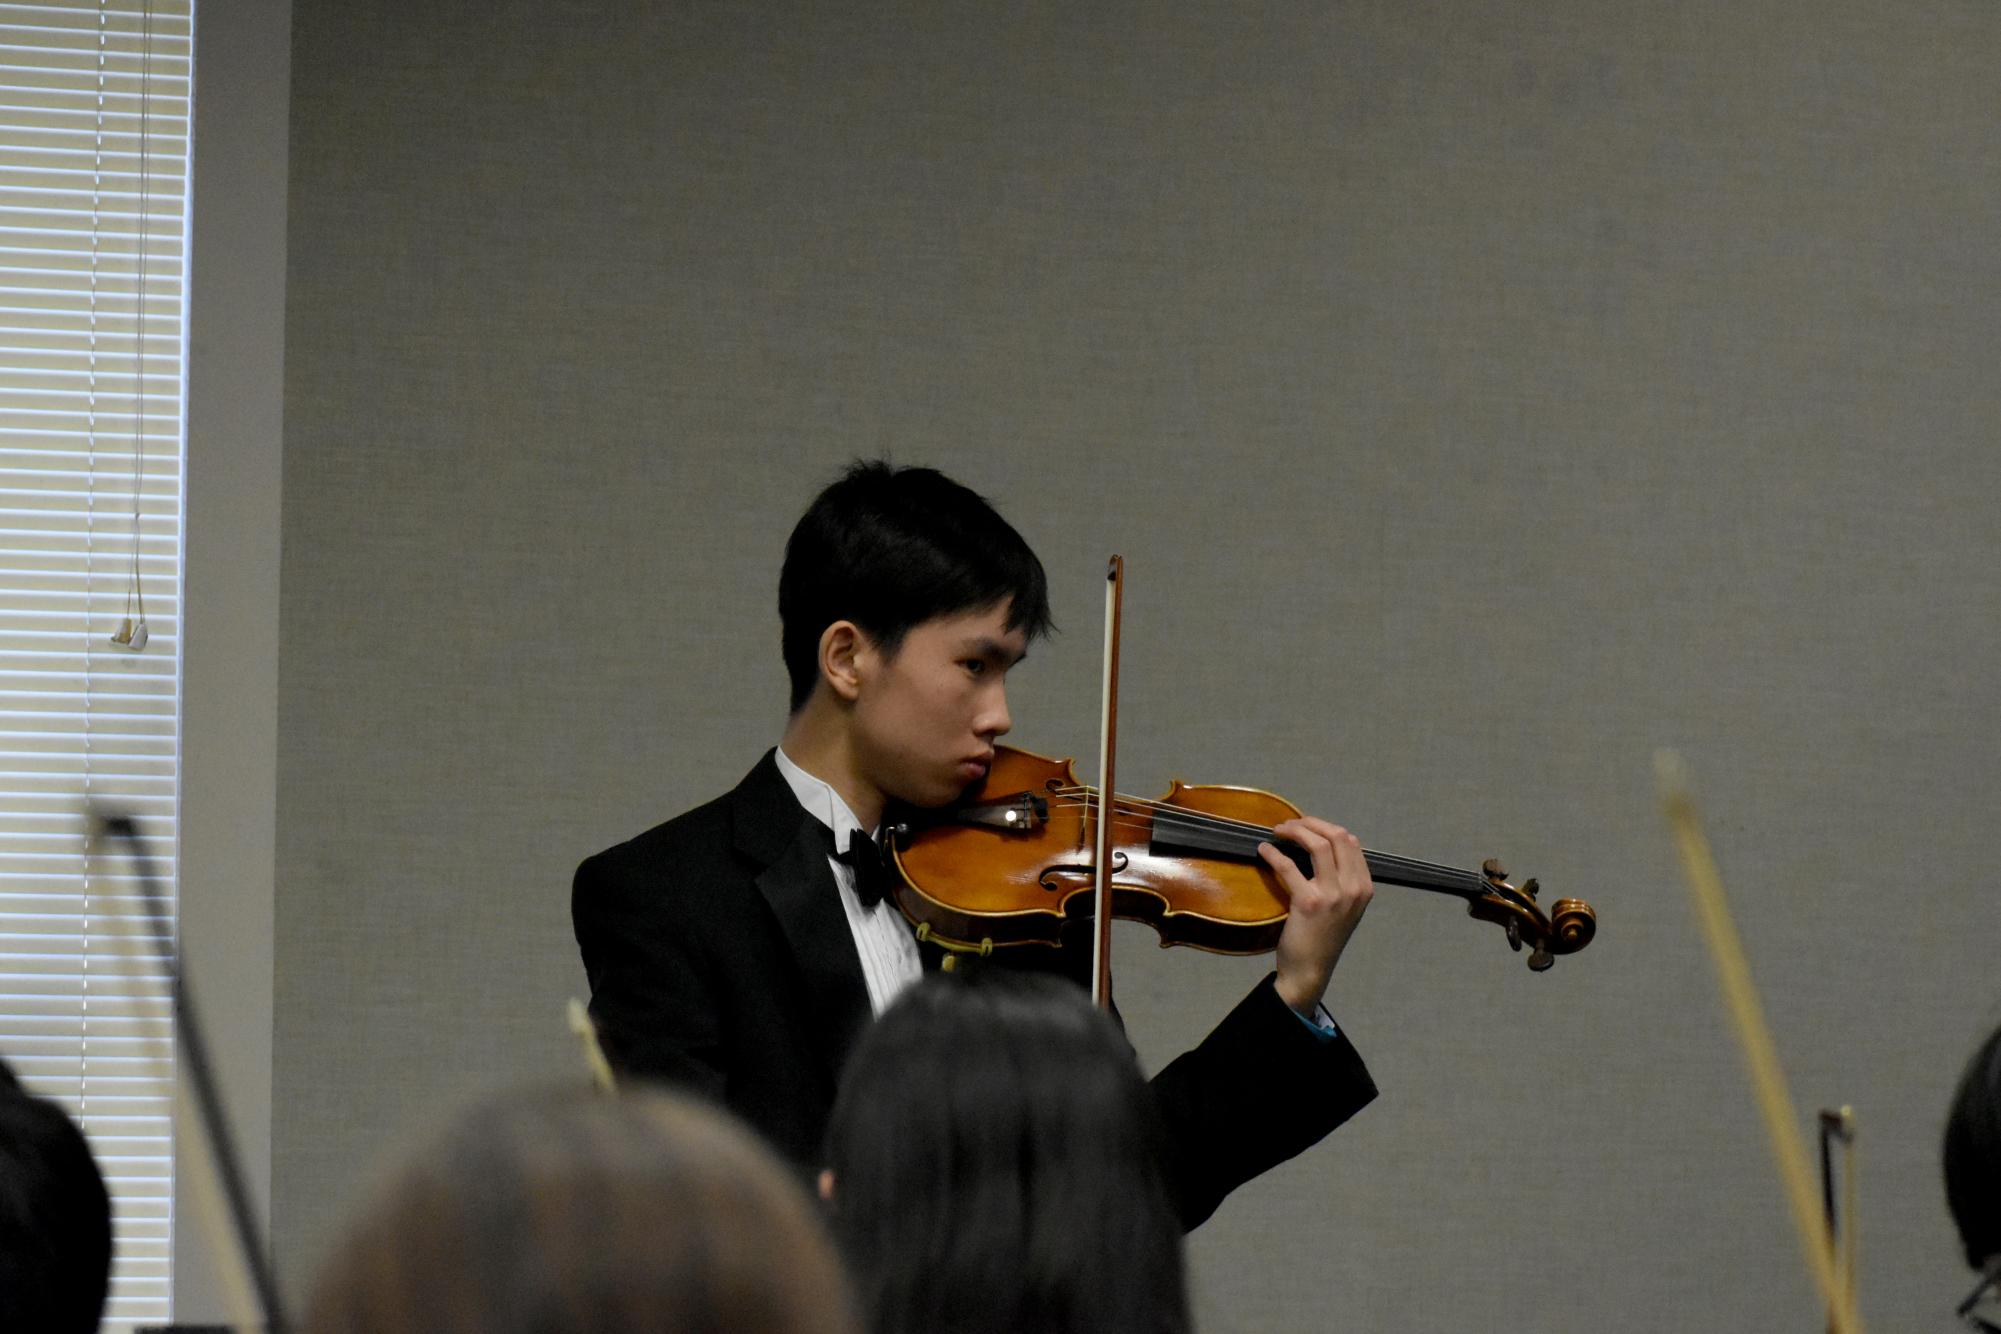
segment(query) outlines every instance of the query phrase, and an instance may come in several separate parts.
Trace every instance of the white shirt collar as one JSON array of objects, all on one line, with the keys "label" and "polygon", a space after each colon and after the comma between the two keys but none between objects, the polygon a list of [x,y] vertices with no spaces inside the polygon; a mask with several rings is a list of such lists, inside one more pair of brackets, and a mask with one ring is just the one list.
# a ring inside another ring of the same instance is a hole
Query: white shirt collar
[{"label": "white shirt collar", "polygon": [[804,809],[833,832],[836,848],[847,848],[852,832],[860,832],[871,838],[874,831],[864,829],[841,796],[831,785],[804,770],[783,751],[782,747],[774,750],[778,768]]}]

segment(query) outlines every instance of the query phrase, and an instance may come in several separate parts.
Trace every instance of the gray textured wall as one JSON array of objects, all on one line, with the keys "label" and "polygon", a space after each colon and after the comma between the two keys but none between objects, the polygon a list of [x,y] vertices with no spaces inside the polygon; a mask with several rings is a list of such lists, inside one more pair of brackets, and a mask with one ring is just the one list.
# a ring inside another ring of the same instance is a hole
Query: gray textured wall
[{"label": "gray textured wall", "polygon": [[[1691,757],[1797,1096],[1853,1103],[1863,1124],[1864,1309],[1885,1328],[1939,1325],[1961,1282],[1934,1166],[1943,1105],[1962,1056],[2001,1014],[1988,973],[1997,528],[1995,68],[2001,9],[1981,3],[1082,6],[342,2],[295,6],[288,287],[273,1199],[282,1262],[302,1278],[371,1165],[420,1118],[477,1087],[576,1069],[560,1005],[582,986],[566,915],[575,861],[730,784],[781,725],[774,589],[781,537],[814,489],[848,456],[881,451],[943,467],[993,495],[1049,562],[1065,633],[1020,674],[1016,740],[1058,754],[1092,748],[1100,562],[1115,547],[1132,562],[1122,778],[1139,791],[1182,777],[1269,786],[1399,852],[1469,863],[1491,854],[1600,909],[1601,941],[1539,978],[1446,901],[1385,890],[1337,978],[1332,1004],[1376,1070],[1384,1098],[1323,1147],[1243,1191],[1192,1243],[1204,1328],[1806,1329],[1818,1319],[1652,792],[1651,750],[1674,742]],[[1121,1001],[1151,1062],[1198,1038],[1263,965],[1153,949],[1132,931]]]}]

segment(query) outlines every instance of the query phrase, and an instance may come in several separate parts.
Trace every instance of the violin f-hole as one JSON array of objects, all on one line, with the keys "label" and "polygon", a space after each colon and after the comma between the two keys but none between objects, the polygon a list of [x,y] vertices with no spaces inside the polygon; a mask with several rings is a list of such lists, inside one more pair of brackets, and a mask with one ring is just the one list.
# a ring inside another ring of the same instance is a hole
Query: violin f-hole
[{"label": "violin f-hole", "polygon": [[[1060,892],[1067,887],[1057,882],[1067,877],[1081,880],[1087,888],[1095,877],[1095,867],[1088,863],[1055,864],[1045,868],[1038,879],[1043,888],[1051,892]],[[1126,852],[1114,850],[1111,862],[1112,874],[1116,876],[1125,872],[1130,865]]]}]

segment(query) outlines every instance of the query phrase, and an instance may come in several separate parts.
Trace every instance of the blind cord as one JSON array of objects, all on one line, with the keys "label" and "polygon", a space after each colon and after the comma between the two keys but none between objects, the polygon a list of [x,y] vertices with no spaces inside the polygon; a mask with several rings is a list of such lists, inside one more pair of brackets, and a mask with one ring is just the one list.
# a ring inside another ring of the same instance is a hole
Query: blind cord
[{"label": "blind cord", "polygon": [[135,653],[143,650],[148,640],[140,565],[145,454],[146,378],[145,354],[146,336],[147,265],[150,237],[150,143],[152,80],[151,76],[153,0],[147,0],[142,9],[139,156],[139,211],[136,264],[133,437],[134,457],[130,563],[123,617],[110,642]]}]

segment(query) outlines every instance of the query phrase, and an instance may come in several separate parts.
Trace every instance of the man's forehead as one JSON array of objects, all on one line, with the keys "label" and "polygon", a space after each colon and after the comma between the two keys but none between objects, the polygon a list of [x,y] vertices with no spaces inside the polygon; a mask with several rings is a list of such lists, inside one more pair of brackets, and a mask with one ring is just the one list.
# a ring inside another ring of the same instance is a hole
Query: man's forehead
[{"label": "man's forehead", "polygon": [[1008,604],[1001,605],[939,618],[930,624],[958,651],[971,655],[1000,657],[1012,661],[1025,655],[1028,645],[1025,629],[1007,626]]}]

